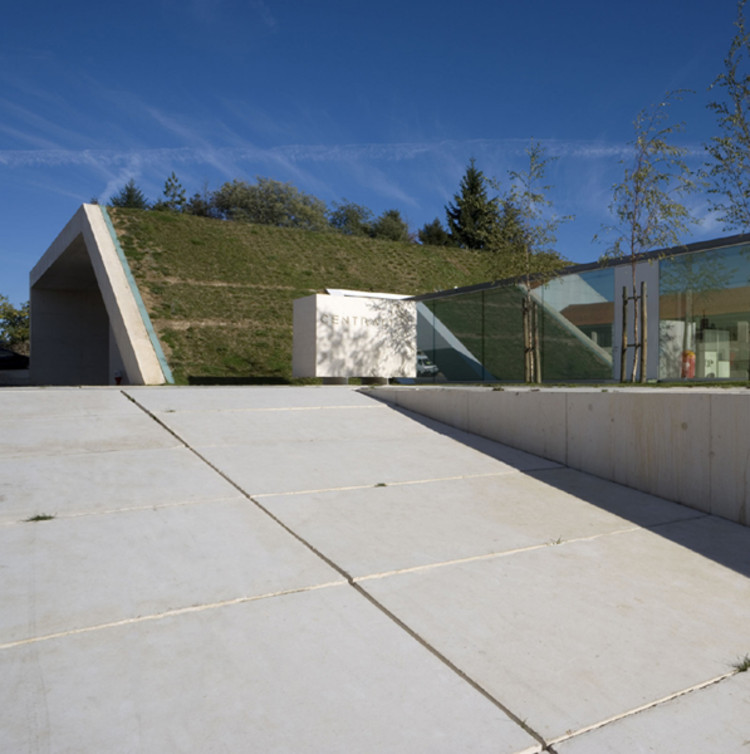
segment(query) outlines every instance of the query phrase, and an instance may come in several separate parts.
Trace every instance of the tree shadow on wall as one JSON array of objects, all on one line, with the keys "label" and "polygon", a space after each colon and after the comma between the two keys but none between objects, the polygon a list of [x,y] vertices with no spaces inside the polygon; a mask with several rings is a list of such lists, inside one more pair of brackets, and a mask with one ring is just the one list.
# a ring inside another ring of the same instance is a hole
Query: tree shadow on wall
[{"label": "tree shadow on wall", "polygon": [[416,307],[414,302],[390,299],[372,299],[367,301],[367,325],[354,325],[354,315],[338,315],[336,325],[331,315],[318,321],[324,329],[324,337],[317,340],[327,343],[327,349],[323,355],[325,362],[318,361],[317,367],[326,366],[327,377],[409,377],[414,375],[416,367]]}]

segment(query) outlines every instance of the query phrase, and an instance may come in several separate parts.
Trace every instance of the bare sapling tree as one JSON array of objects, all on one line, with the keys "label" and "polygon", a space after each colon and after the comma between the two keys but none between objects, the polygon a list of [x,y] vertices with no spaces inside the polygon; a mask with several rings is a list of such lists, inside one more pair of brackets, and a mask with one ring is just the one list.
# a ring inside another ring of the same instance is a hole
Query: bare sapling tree
[{"label": "bare sapling tree", "polygon": [[707,165],[710,195],[715,198],[710,208],[719,214],[718,218],[723,224],[725,230],[739,230],[745,232],[750,230],[750,35],[747,31],[744,13],[746,0],[739,0],[737,8],[736,31],[724,62],[724,71],[713,82],[711,89],[722,92],[723,99],[709,103],[708,107],[715,113],[720,131],[720,135],[713,137],[705,147],[710,159]]},{"label": "bare sapling tree", "polygon": [[[626,365],[629,348],[633,355],[628,382],[646,381],[647,348],[646,293],[645,284],[637,291],[636,274],[637,266],[645,254],[679,244],[681,237],[696,220],[683,202],[699,186],[685,160],[687,148],[669,143],[675,134],[685,129],[683,123],[669,125],[669,107],[675,99],[680,99],[683,92],[668,92],[662,101],[640,112],[634,122],[634,138],[631,142],[632,156],[625,166],[623,179],[613,187],[613,200],[609,210],[617,222],[603,229],[604,234],[615,237],[603,258],[628,258],[631,266],[631,286],[629,291],[623,287],[623,340],[621,348],[621,381],[626,381]],[[628,319],[632,324],[628,334]]]},{"label": "bare sapling tree", "polygon": [[541,383],[542,379],[540,334],[538,305],[532,293],[532,284],[541,282],[555,274],[561,260],[553,248],[558,227],[564,222],[570,220],[572,216],[558,216],[551,210],[552,202],[546,198],[552,186],[544,184],[547,168],[557,157],[547,157],[545,148],[538,141],[532,141],[526,152],[528,159],[528,166],[526,171],[509,171],[512,187],[507,202],[517,210],[516,222],[521,226],[517,237],[522,248],[523,279],[525,291],[522,310],[525,363],[524,372],[526,382]]}]

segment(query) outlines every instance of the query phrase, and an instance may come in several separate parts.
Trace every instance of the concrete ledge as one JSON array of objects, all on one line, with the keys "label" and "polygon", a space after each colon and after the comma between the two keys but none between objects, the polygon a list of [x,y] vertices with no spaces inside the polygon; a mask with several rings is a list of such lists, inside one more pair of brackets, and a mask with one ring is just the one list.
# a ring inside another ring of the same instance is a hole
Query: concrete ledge
[{"label": "concrete ledge", "polygon": [[657,389],[598,388],[546,389],[522,388],[495,390],[485,388],[397,387],[374,387],[367,392],[375,397],[456,427],[562,463],[566,465],[746,525],[750,525],[750,391],[743,389]]}]

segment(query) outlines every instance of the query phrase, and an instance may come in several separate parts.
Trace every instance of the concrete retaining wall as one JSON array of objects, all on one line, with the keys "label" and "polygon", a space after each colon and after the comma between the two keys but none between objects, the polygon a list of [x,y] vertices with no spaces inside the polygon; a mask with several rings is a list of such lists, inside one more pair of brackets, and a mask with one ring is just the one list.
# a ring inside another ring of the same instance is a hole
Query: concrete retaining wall
[{"label": "concrete retaining wall", "polygon": [[378,387],[369,389],[376,397],[464,430],[519,448],[576,468],[749,526],[750,522],[750,389],[648,389],[602,388],[542,389],[525,388],[496,390],[486,388]]}]

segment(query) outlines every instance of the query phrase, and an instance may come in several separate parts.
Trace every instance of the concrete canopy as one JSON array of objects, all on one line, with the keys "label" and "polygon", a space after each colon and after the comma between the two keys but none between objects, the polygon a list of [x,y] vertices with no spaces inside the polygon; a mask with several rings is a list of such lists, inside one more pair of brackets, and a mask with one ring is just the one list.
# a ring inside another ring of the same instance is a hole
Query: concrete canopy
[{"label": "concrete canopy", "polygon": [[101,206],[83,204],[71,219],[30,273],[31,305],[31,380],[33,384],[73,385],[78,384],[162,384],[172,381],[172,376],[107,213]]}]

